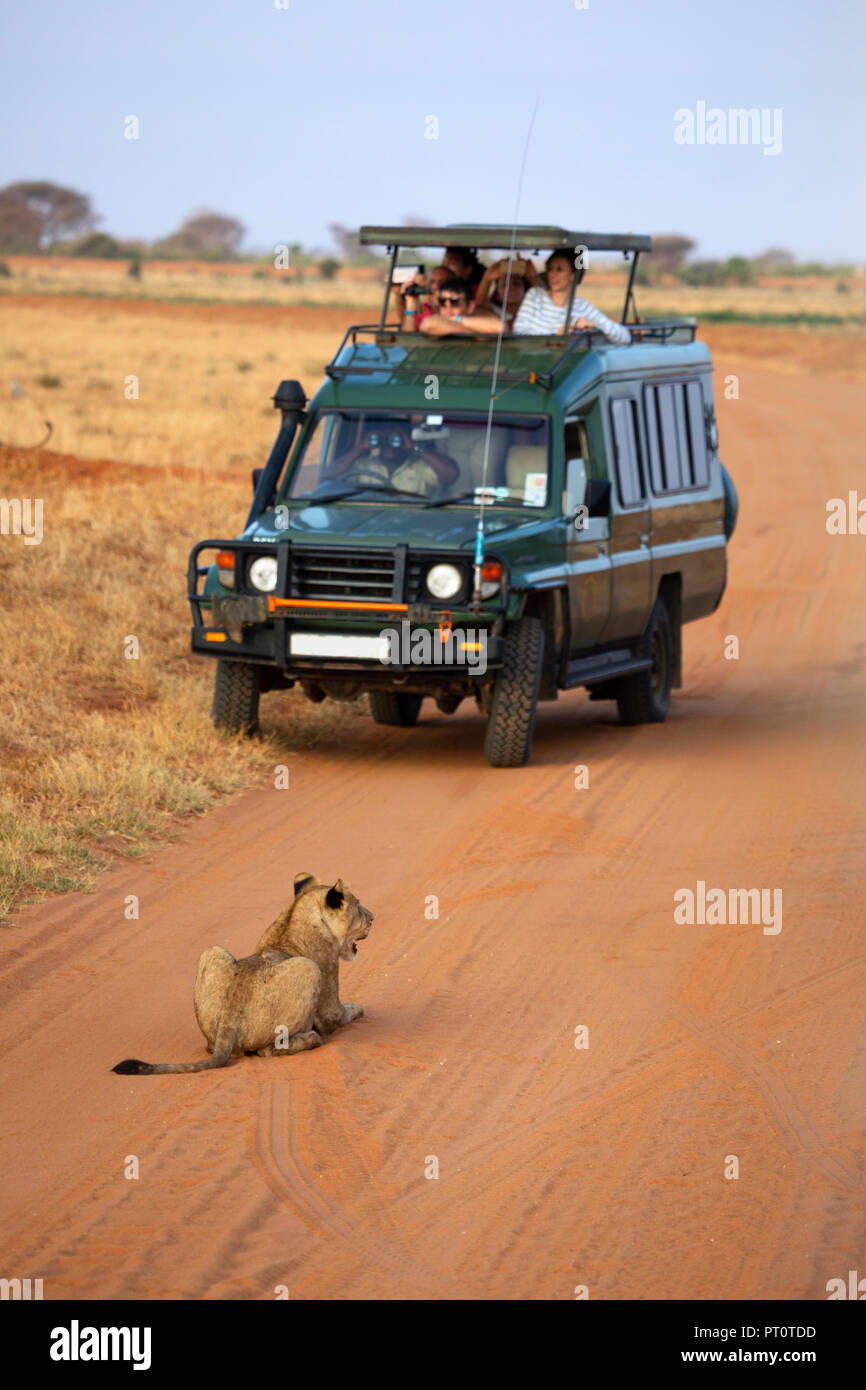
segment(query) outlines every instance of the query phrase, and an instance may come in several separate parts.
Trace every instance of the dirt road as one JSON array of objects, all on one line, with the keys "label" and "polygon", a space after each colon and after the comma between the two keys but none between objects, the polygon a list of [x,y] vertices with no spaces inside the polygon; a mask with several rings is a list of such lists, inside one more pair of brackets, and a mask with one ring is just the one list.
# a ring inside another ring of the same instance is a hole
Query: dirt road
[{"label": "dirt road", "polygon": [[[24,914],[2,937],[2,1274],[45,1279],[45,1298],[270,1298],[284,1284],[294,1299],[453,1298],[591,1298],[825,1299],[827,1280],[865,1267],[864,1166],[864,710],[866,536],[827,536],[824,505],[861,481],[866,409],[859,386],[823,377],[818,398],[806,378],[722,360],[717,373],[740,372],[740,400],[719,402],[723,453],[741,492],[741,522],[730,551],[729,590],[718,614],[685,630],[685,684],[665,725],[627,729],[580,691],[541,707],[533,762],[524,770],[491,770],[482,759],[482,723],[466,706],[450,721],[428,705],[417,730],[388,732],[360,719],[350,743],[324,743],[291,759],[291,788],[251,792],[192,827],[181,844],[112,873],[93,895],[54,900]],[[291,1059],[247,1059],[220,1073],[120,1078],[108,1069],[123,1056],[186,1061],[205,1055],[190,1003],[197,955],[215,942],[243,955],[289,898],[296,870],[346,879],[377,918],[355,964],[343,967],[343,998],[363,1001],[367,1016],[314,1051]],[[782,927],[676,924],[674,893],[697,886],[781,890]],[[124,919],[126,895],[140,897],[140,919]],[[590,788],[575,789],[575,765],[588,766]],[[725,659],[727,636],[739,638],[739,659]]]}]

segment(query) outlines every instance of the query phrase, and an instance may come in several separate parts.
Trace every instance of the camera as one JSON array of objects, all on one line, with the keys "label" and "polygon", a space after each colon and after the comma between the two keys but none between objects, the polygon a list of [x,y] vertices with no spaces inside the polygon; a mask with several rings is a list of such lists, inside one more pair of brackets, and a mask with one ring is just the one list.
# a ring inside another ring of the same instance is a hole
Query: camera
[{"label": "camera", "polygon": [[402,266],[394,268],[391,282],[393,286],[400,287],[411,281],[415,274],[424,274],[426,269],[424,263],[413,266]]}]

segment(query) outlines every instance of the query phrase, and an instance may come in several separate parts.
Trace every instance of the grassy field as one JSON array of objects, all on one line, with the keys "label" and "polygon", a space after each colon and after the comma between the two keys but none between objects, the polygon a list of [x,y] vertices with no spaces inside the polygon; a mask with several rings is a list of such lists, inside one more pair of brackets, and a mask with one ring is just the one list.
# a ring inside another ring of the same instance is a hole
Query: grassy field
[{"label": "grassy field", "polygon": [[[343,267],[333,280],[323,280],[315,270],[275,270],[271,264],[154,261],[145,263],[140,280],[129,278],[127,261],[101,261],[59,256],[7,256],[5,261],[13,274],[0,280],[0,294],[29,294],[168,301],[182,303],[231,304],[352,309],[362,318],[379,316],[384,282],[381,269]],[[752,286],[688,287],[668,277],[667,283],[637,288],[637,301],[641,315],[696,315],[710,321],[721,315],[763,322],[788,321],[793,317],[805,322],[866,323],[866,275],[852,275],[839,282],[831,277],[765,276]],[[603,263],[590,268],[584,283],[587,296],[606,312],[618,318],[623,302],[627,273]]]},{"label": "grassy field", "polygon": [[[296,691],[265,697],[263,743],[218,736],[208,720],[214,665],[189,653],[185,568],[189,546],[206,535],[238,533],[250,498],[249,469],[264,462],[278,421],[269,399],[280,378],[297,376],[311,393],[345,326],[358,315],[341,309],[161,303],[135,300],[9,295],[0,299],[4,331],[0,356],[0,486],[1,496],[43,499],[44,540],[28,547],[20,536],[0,535],[0,748],[0,914],[45,893],[89,886],[102,868],[177,832],[178,817],[202,813],[219,798],[258,781],[313,740],[347,730],[352,721],[366,716],[365,704],[312,706]],[[702,333],[713,350],[718,379],[752,362],[779,371],[866,381],[866,335],[855,333],[717,324]],[[46,419],[55,428],[50,451],[21,448],[42,438]],[[137,660],[123,655],[129,635],[140,642]],[[125,382],[138,377],[138,399],[127,399]],[[597,300],[613,310],[612,295]]]},{"label": "grassy field", "polygon": [[[249,497],[248,480],[214,470],[143,468],[112,462],[84,463],[68,456],[2,449],[0,457],[3,496],[42,498],[44,538],[40,545],[25,545],[22,536],[0,536],[0,629],[3,657],[0,677],[0,919],[14,907],[48,892],[90,887],[99,871],[176,833],[178,817],[202,813],[218,798],[255,782],[309,743],[362,714],[358,705],[313,706],[295,691],[269,696],[263,706],[264,741],[247,741],[218,734],[208,720],[215,663],[190,654],[185,572],[190,544],[206,535],[240,529]],[[138,639],[139,657],[127,657],[130,636]]]},{"label": "grassy field", "polygon": [[208,307],[49,298],[0,303],[4,344],[0,353],[0,441],[25,445],[42,439],[46,419],[54,423],[52,446],[65,453],[135,462],[202,467],[236,467],[239,475],[260,462],[276,431],[277,418],[270,399],[281,377],[297,377],[312,393],[350,315],[326,310],[319,324],[316,311],[306,311],[299,325],[285,320],[279,311],[234,308],[234,313]]}]

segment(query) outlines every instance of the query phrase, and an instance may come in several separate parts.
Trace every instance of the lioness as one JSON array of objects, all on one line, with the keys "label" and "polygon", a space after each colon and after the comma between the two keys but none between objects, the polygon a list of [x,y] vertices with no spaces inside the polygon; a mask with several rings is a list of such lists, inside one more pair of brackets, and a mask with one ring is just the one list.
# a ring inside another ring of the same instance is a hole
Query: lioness
[{"label": "lioness", "polygon": [[293,903],[267,929],[253,955],[237,960],[221,947],[212,947],[200,957],[194,992],[196,1018],[213,1057],[193,1063],[149,1064],[133,1058],[120,1062],[112,1070],[123,1075],[198,1071],[226,1066],[231,1058],[254,1051],[263,1056],[295,1053],[322,1045],[322,1036],[364,1014],[360,1004],[340,1004],[338,989],[339,959],[352,960],[357,954],[357,942],[369,934],[373,916],[340,880],[329,888],[307,872],[295,876]]}]

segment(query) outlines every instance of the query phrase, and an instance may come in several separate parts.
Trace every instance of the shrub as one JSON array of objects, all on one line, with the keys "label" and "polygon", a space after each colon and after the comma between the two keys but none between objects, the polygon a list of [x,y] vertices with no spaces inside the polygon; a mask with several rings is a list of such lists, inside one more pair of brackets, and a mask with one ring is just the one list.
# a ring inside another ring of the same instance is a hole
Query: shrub
[{"label": "shrub", "polygon": [[72,247],[72,254],[83,257],[104,258],[117,258],[123,254],[120,246],[116,239],[104,232],[92,232],[83,238]]}]

